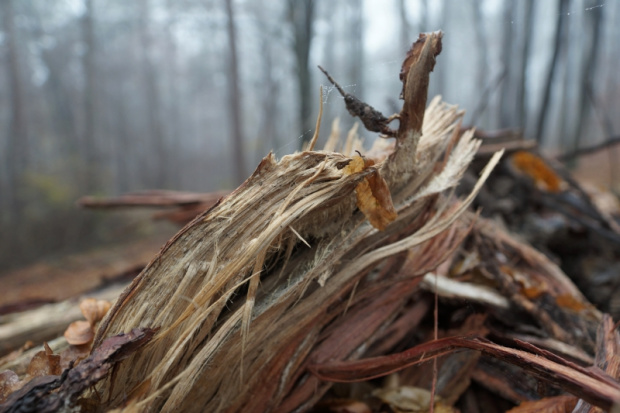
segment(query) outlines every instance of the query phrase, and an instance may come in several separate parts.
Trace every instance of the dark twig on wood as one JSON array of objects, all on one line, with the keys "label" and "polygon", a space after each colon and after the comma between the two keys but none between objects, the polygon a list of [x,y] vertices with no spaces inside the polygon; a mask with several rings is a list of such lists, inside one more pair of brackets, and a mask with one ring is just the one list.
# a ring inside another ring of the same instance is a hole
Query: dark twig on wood
[{"label": "dark twig on wood", "polygon": [[344,98],[346,107],[348,111],[352,116],[360,118],[360,119],[367,130],[383,134],[389,137],[395,137],[397,132],[387,126],[394,118],[388,118],[371,106],[363,102],[356,97],[344,91],[340,85],[331,77],[327,71],[320,66],[318,67]]}]

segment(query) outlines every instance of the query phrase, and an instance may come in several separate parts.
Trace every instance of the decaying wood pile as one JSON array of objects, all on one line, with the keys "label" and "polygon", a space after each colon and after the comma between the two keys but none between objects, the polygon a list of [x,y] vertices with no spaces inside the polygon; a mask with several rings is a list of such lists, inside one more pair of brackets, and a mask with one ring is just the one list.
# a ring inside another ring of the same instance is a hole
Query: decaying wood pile
[{"label": "decaying wood pile", "polygon": [[[494,221],[481,217],[469,207],[503,153],[490,153],[467,194],[458,200],[453,193],[481,145],[472,131],[459,128],[462,112],[436,98],[427,106],[428,77],[441,50],[441,33],[422,34],[408,53],[401,69],[403,108],[399,115],[390,119],[342,90],[349,113],[360,118],[366,128],[395,140],[381,139],[366,152],[351,134],[339,153],[336,132],[322,151],[314,151],[314,139],[308,150],[276,160],[269,154],[242,185],[185,226],[131,283],[101,322],[85,311],[87,331],[98,326],[92,347],[82,342],[69,347],[63,359],[47,347],[36,356],[39,370],[29,367],[0,375],[0,411],[55,411],[61,407],[86,411],[326,411],[335,412],[408,411],[479,412],[504,411],[520,404],[512,411],[596,411],[620,404],[620,338],[611,317],[594,308],[561,269],[542,253],[503,230]],[[604,231],[618,234],[612,223]],[[0,360],[1,371],[8,363]]]}]

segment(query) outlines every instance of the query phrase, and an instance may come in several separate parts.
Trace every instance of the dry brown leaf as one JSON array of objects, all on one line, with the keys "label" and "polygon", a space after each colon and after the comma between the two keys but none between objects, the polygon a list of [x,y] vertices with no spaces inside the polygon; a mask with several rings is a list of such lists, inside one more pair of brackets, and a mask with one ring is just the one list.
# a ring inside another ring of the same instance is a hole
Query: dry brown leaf
[{"label": "dry brown leaf", "polygon": [[526,286],[528,287],[523,287],[521,291],[526,298],[530,299],[534,299],[546,292],[546,290],[542,288],[539,287],[541,286]]},{"label": "dry brown leaf", "polygon": [[511,160],[512,165],[517,171],[530,177],[539,189],[551,192],[560,192],[565,184],[562,180],[545,162],[542,158],[528,151],[519,151],[512,155]]},{"label": "dry brown leaf", "polygon": [[82,313],[91,326],[95,326],[105,315],[111,306],[110,302],[103,300],[98,300],[94,298],[88,298],[81,301],[80,305],[80,309]]},{"label": "dry brown leaf", "polygon": [[64,336],[69,344],[74,345],[81,345],[89,343],[94,339],[94,333],[90,323],[87,321],[83,321],[79,320],[81,321],[76,321],[70,324],[66,331],[64,332]]},{"label": "dry brown leaf", "polygon": [[[356,186],[357,205],[372,225],[379,230],[384,230],[388,224],[395,220],[397,216],[386,181],[380,176],[378,170],[367,177]],[[360,156],[354,156],[351,162],[344,169],[344,173],[348,175],[361,172],[375,164],[372,160],[363,158]]]},{"label": "dry brown leaf", "polygon": [[588,306],[577,298],[570,294],[561,294],[556,297],[556,304],[560,307],[573,310],[573,311],[578,312],[584,309],[588,308]]},{"label": "dry brown leaf", "polygon": [[539,400],[523,402],[519,406],[512,409],[507,412],[508,413],[568,413],[572,412],[578,400],[575,396],[561,395],[562,396],[550,397]]},{"label": "dry brown leaf", "polygon": [[10,370],[7,370],[0,373],[0,403],[4,402],[9,395],[20,387],[21,387],[19,378],[16,373]]},{"label": "dry brown leaf", "polygon": [[44,349],[36,353],[31,360],[27,370],[27,376],[34,377],[48,375],[57,375],[61,373],[60,360],[60,355],[54,355],[53,352],[45,342]]}]

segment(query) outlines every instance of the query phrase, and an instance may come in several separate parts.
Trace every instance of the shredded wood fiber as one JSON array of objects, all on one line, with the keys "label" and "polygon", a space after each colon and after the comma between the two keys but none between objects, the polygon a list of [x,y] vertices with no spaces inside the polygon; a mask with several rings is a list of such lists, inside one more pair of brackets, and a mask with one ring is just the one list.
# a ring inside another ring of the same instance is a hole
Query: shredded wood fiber
[{"label": "shredded wood fiber", "polygon": [[[401,74],[404,103],[393,149],[382,140],[361,159],[349,152],[308,151],[286,156],[278,162],[270,153],[240,187],[190,223],[169,242],[117,301],[98,331],[94,347],[109,337],[141,326],[159,329],[148,345],[128,358],[89,397],[103,399],[103,408],[123,407],[126,411],[290,411],[310,407],[330,386],[309,373],[307,365],[333,359],[344,360],[358,359],[379,338],[416,290],[422,275],[438,266],[466,235],[470,226],[458,220],[502,154],[493,156],[471,194],[459,203],[444,194],[456,185],[479,147],[471,131],[461,133],[457,126],[464,113],[436,98],[425,110],[429,74],[441,49],[441,32],[421,36],[408,55]],[[356,135],[352,133],[344,147],[353,148]],[[373,212],[383,216],[378,224],[369,217]],[[388,216],[378,208],[396,211]],[[330,139],[329,148],[336,148],[335,139]],[[361,168],[348,167],[356,162]]]}]

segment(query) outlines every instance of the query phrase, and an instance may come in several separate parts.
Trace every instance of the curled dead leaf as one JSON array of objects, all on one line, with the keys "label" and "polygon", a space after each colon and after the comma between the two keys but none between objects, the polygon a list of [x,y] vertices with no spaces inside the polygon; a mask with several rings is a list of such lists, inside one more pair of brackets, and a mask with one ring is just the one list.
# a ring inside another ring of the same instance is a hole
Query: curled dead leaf
[{"label": "curled dead leaf", "polygon": [[54,355],[50,347],[45,342],[44,349],[36,353],[31,360],[27,370],[27,375],[31,377],[35,377],[49,375],[59,375],[62,370],[60,366],[60,355]]},{"label": "curled dead leaf", "polygon": [[588,308],[587,304],[586,304],[574,296],[570,294],[561,294],[556,297],[556,304],[560,307],[572,310],[578,312],[587,308]]},{"label": "curled dead leaf", "polygon": [[67,329],[64,333],[64,336],[69,344],[74,345],[81,345],[89,343],[94,339],[94,333],[90,323],[87,321],[76,321],[71,323]]},{"label": "curled dead leaf", "polygon": [[[357,205],[358,207],[374,227],[380,230],[384,230],[388,224],[396,219],[397,214],[393,205],[389,188],[386,181],[380,176],[378,170],[367,177],[356,186]],[[363,158],[360,156],[354,156],[350,163],[344,169],[345,175],[362,172],[374,164],[372,160]]]},{"label": "curled dead leaf", "polygon": [[80,305],[80,309],[82,313],[91,326],[95,326],[105,315],[111,306],[110,302],[103,300],[98,300],[94,298],[88,298],[81,301]]},{"label": "curled dead leaf", "polygon": [[3,403],[9,395],[20,387],[20,381],[18,375],[14,372],[10,370],[7,370],[0,373],[0,403]]}]

